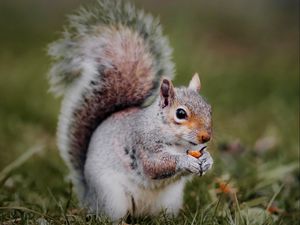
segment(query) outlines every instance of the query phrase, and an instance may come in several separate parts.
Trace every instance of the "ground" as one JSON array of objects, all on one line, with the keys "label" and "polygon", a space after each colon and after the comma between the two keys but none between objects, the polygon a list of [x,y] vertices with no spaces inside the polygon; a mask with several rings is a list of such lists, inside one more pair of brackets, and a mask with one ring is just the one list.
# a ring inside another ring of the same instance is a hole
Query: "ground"
[{"label": "ground", "polygon": [[[178,218],[167,218],[163,213],[155,218],[137,218],[132,223],[145,224],[297,224],[300,220],[299,123],[299,61],[298,1],[260,1],[242,2],[231,0],[225,3],[221,1],[201,2],[192,0],[188,3],[177,1],[136,1],[138,5],[160,17],[174,50],[174,59],[177,71],[176,85],[186,85],[194,72],[199,72],[202,83],[202,93],[212,105],[214,131],[213,138],[208,148],[215,161],[212,171],[203,177],[194,179],[185,189],[184,207]],[[67,177],[68,171],[57,151],[55,133],[60,101],[47,92],[48,85],[46,76],[50,61],[46,54],[46,44],[59,37],[66,14],[78,7],[81,1],[43,1],[31,0],[17,4],[12,1],[4,0],[0,4],[0,150],[0,224],[106,224],[110,222],[105,219],[89,215],[79,206]]]}]

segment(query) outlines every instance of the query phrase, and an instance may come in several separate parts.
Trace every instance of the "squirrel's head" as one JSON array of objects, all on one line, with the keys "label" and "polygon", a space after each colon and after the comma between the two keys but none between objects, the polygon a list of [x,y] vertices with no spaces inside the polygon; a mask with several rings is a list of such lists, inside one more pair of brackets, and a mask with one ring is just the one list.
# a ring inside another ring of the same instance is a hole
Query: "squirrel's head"
[{"label": "squirrel's head", "polygon": [[208,142],[211,138],[212,129],[211,114],[211,107],[199,94],[201,86],[200,80],[198,74],[195,74],[191,80],[188,87],[176,88],[175,89],[171,81],[167,79],[163,79],[160,88],[160,103],[159,103],[163,117],[164,123],[168,124],[170,128],[175,135],[177,140],[181,143],[183,143],[186,145],[196,145]]}]

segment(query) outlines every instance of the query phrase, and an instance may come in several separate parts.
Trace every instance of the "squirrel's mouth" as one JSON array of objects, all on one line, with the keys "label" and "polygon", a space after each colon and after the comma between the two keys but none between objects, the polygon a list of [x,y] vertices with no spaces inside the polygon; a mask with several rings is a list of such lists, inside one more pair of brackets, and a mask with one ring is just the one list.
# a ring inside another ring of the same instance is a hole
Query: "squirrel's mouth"
[{"label": "squirrel's mouth", "polygon": [[196,143],[191,141],[188,141],[189,143],[195,146],[199,144]]}]

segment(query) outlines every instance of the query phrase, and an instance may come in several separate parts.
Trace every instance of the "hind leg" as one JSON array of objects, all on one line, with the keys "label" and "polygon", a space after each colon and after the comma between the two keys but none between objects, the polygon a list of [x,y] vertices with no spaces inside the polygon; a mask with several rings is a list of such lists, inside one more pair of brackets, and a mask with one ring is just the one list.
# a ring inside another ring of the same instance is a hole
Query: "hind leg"
[{"label": "hind leg", "polygon": [[122,184],[121,186],[122,175],[117,174],[113,171],[102,171],[103,175],[99,176],[99,174],[91,174],[85,177],[93,177],[93,179],[87,179],[87,191],[86,195],[85,202],[90,211],[98,215],[103,215],[107,216],[114,222],[119,221],[126,216],[130,208],[128,197],[125,192]]},{"label": "hind leg", "polygon": [[[182,178],[182,179],[173,184],[171,184],[162,192],[161,192],[159,196],[156,205],[155,203],[156,207],[159,211],[165,211],[168,215],[172,216],[176,216],[179,212],[182,207],[183,203],[183,199],[184,189],[187,179],[186,178]],[[155,212],[158,213],[160,212]]]}]

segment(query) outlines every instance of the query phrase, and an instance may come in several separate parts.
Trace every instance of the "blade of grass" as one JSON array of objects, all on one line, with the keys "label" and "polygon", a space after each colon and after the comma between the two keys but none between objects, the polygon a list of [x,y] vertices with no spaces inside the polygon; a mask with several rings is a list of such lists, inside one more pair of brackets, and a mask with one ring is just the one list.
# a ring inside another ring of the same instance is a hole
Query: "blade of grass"
[{"label": "blade of grass", "polygon": [[34,155],[39,152],[41,152],[44,148],[44,146],[42,145],[38,145],[31,148],[20,156],[14,161],[4,168],[0,173],[0,184],[2,184],[9,176],[12,172],[12,171],[16,169],[26,162],[28,160]]},{"label": "blade of grass", "polygon": [[0,207],[0,210],[18,210],[31,213],[38,215],[42,217],[47,218],[54,221],[56,220],[54,218],[47,215],[31,209],[25,207],[19,206],[12,206],[10,207]]},{"label": "blade of grass", "polygon": [[284,185],[283,183],[279,188],[277,192],[275,192],[268,204],[266,208],[267,213],[269,209],[273,203],[275,199],[281,191],[283,189]]},{"label": "blade of grass", "polygon": [[[238,212],[237,213],[239,214],[239,218],[241,222],[243,222],[243,218],[242,217],[240,208],[236,193],[232,194],[234,195],[234,199],[237,209]],[[237,218],[238,217],[234,218],[237,219]],[[239,222],[238,224],[240,224]]]},{"label": "blade of grass", "polygon": [[66,214],[66,212],[63,207],[61,203],[62,202],[59,202],[53,194],[51,190],[48,188],[48,192],[50,195],[52,197],[59,208],[60,209],[63,216],[67,225],[70,225],[70,223]]}]

